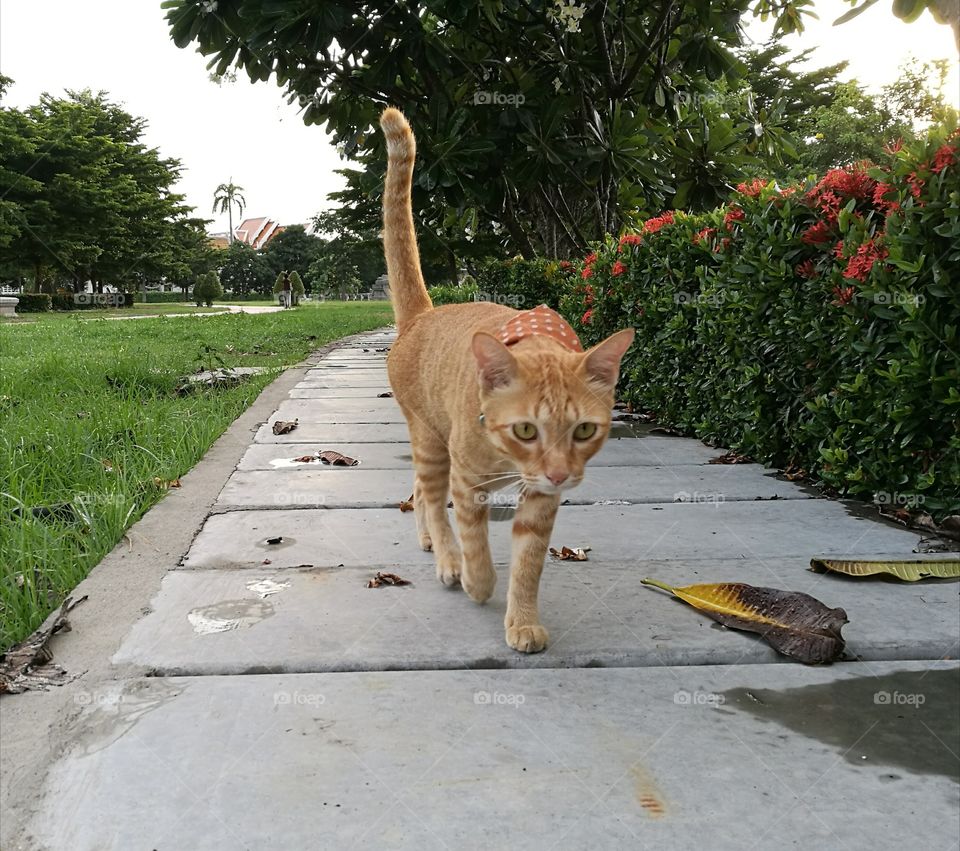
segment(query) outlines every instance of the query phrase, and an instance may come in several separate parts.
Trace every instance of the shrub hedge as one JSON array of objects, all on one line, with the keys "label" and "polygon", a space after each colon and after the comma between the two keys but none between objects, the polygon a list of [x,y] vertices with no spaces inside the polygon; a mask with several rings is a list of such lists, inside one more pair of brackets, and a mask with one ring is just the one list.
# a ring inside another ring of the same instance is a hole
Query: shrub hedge
[{"label": "shrub hedge", "polygon": [[638,328],[638,340],[624,361],[621,397],[655,412],[662,421],[770,463],[801,467],[841,493],[927,510],[937,518],[960,509],[960,142],[957,134],[890,151],[884,167],[865,164],[831,171],[818,181],[784,188],[758,180],[740,186],[728,205],[703,216],[668,213],[647,221],[639,233],[609,239],[583,262],[578,280],[562,298],[561,308],[588,345],[629,324]]},{"label": "shrub hedge", "polygon": [[16,309],[16,313],[24,313],[45,312],[51,310],[52,300],[50,294],[40,293],[19,293],[14,295],[19,299]]}]

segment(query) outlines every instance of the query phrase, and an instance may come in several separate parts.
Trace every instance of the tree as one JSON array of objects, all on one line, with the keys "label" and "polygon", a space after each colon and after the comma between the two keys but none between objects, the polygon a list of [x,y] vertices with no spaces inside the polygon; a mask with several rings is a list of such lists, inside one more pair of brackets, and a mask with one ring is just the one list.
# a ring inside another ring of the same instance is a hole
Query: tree
[{"label": "tree", "polygon": [[303,225],[292,225],[285,228],[269,242],[263,252],[263,257],[275,274],[285,270],[298,270],[304,273],[325,245],[325,241],[316,236],[307,233]]},{"label": "tree", "polygon": [[[345,155],[359,161],[369,178],[361,188],[375,204],[386,158],[382,138],[375,128],[379,112],[388,104],[403,108],[417,132],[419,158],[414,204],[421,213],[422,227],[443,244],[450,228],[471,240],[492,237],[509,253],[561,255],[582,250],[589,241],[620,229],[628,215],[653,213],[669,205],[675,190],[672,164],[689,126],[703,125],[702,115],[687,115],[678,133],[675,107],[682,92],[697,91],[723,76],[736,77],[744,71],[732,51],[741,40],[740,17],[749,9],[749,0],[654,0],[648,3],[532,4],[523,0],[451,4],[448,0],[321,4],[306,0],[279,0],[270,4],[221,4],[215,16],[191,0],[165,0],[173,41],[182,48],[195,43],[219,75],[233,67],[245,70],[253,82],[275,78],[303,107],[306,124],[325,124]],[[709,117],[742,153],[766,157],[780,143],[745,101],[745,114],[736,120],[719,110]],[[776,17],[781,31],[800,29],[811,0],[755,0],[756,11]],[[700,193],[705,204],[724,196],[737,164],[708,172],[713,184]],[[620,196],[624,187],[634,187],[625,200]]]},{"label": "tree", "polygon": [[238,209],[238,215],[242,216],[246,203],[243,194],[243,187],[233,184],[231,177],[229,182],[218,185],[214,193],[214,201],[212,212],[219,213],[227,212],[229,223],[228,243],[232,244],[234,240],[234,230],[232,222],[232,213],[234,204]]},{"label": "tree", "polygon": [[208,307],[212,305],[213,301],[222,297],[224,293],[219,277],[215,271],[210,271],[199,276],[194,286],[193,297],[198,307],[205,303]]},{"label": "tree", "polygon": [[241,241],[235,241],[226,249],[219,253],[220,265],[219,272],[222,285],[234,295],[260,294],[269,295],[273,276],[270,267],[261,254]]},{"label": "tree", "polygon": [[141,141],[147,124],[110,101],[105,93],[82,91],[58,98],[43,94],[39,103],[24,110],[0,109],[0,267],[7,278],[27,279],[34,290],[53,292],[56,287],[78,290],[90,280],[99,292],[106,284],[125,289],[175,273],[184,233],[203,234],[205,222],[190,217],[191,209],[172,188],[180,174],[180,162],[163,157]]},{"label": "tree", "polygon": [[[327,237],[320,254],[336,253],[344,255],[357,270],[363,287],[370,288],[376,279],[386,271],[380,232],[382,214],[378,205],[366,203],[347,209],[349,205],[346,201],[343,210],[319,212],[313,219],[314,229]],[[420,246],[422,264],[427,271],[433,259],[429,243]],[[330,197],[335,200],[340,197],[338,193],[332,193]]]},{"label": "tree", "polygon": [[327,253],[317,258],[311,266],[307,273],[311,291],[328,298],[341,298],[359,293],[362,285],[358,271],[348,258],[336,253]]}]

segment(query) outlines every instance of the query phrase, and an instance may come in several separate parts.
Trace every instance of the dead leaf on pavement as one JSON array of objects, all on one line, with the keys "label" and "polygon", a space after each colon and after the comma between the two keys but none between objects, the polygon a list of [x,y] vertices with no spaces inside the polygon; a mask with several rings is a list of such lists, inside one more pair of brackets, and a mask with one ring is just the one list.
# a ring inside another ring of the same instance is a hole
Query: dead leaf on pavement
[{"label": "dead leaf on pavement", "polygon": [[74,602],[71,597],[66,599],[54,617],[49,618],[38,630],[0,656],[0,693],[16,694],[28,690],[45,690],[51,685],[61,685],[69,681],[67,672],[51,662],[52,655],[47,646],[50,637],[56,632],[70,629],[67,614],[80,603],[87,599],[86,595]]},{"label": "dead leaf on pavement", "polygon": [[731,451],[724,454],[708,460],[708,464],[738,464],[753,463],[753,459],[748,456]]},{"label": "dead leaf on pavement", "polygon": [[337,466],[346,466],[350,467],[359,465],[360,461],[334,450],[323,450],[317,454],[323,464]]},{"label": "dead leaf on pavement", "polygon": [[564,561],[570,560],[577,561],[588,561],[587,551],[588,553],[591,547],[581,548],[571,548],[563,545],[560,550],[550,547],[549,552],[552,557],[557,560]]},{"label": "dead leaf on pavement", "polygon": [[275,435],[280,435],[288,433],[297,428],[298,422],[298,418],[293,421],[284,421],[278,420],[273,423],[272,430]]},{"label": "dead leaf on pavement", "polygon": [[378,394],[378,398],[389,398],[393,397],[393,393],[391,391],[387,391],[382,393]]},{"label": "dead leaf on pavement", "polygon": [[293,459],[293,462],[308,463],[320,460],[319,456],[315,455],[304,455]]},{"label": "dead leaf on pavement", "polygon": [[885,561],[825,559],[812,559],[810,569],[816,572],[832,571],[855,577],[862,577],[880,574],[890,575],[907,582],[914,582],[928,577],[944,579],[949,578],[960,578],[960,559],[938,560],[934,561],[920,560]]},{"label": "dead leaf on pavement", "polygon": [[369,580],[366,587],[371,588],[381,587],[382,585],[403,586],[412,584],[411,581],[402,578],[396,574],[392,573],[378,572],[373,579]]},{"label": "dead leaf on pavement", "polygon": [[845,644],[841,632],[843,625],[849,622],[845,611],[841,608],[829,608],[820,601],[807,594],[739,583],[700,584],[681,587],[673,587],[652,579],[643,579],[642,583],[671,593],[727,627],[758,633],[778,652],[807,664],[832,663],[842,654]]},{"label": "dead leaf on pavement", "polygon": [[405,512],[414,511],[414,503],[413,501],[414,497],[412,493],[409,498],[400,502],[399,507],[401,512]]},{"label": "dead leaf on pavement", "polygon": [[276,545],[282,543],[284,537],[280,536],[268,538],[267,537],[266,542],[269,545]]}]

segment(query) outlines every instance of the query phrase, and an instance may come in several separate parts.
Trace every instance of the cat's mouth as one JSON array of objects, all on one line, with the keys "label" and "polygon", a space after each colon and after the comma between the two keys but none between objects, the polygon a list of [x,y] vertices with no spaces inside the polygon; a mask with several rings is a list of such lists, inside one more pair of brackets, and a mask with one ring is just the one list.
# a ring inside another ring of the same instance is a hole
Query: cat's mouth
[{"label": "cat's mouth", "polygon": [[575,477],[570,477],[560,484],[556,484],[550,481],[543,476],[532,478],[524,477],[525,490],[540,493],[546,495],[557,495],[578,486],[582,481],[583,475]]}]

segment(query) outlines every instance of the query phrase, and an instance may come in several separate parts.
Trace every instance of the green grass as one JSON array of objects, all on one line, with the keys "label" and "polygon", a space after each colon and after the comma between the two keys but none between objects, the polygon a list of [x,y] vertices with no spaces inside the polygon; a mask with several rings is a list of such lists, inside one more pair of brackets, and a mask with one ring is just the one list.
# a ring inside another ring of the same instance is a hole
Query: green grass
[{"label": "green grass", "polygon": [[[184,475],[284,366],[298,363],[308,352],[333,339],[388,324],[392,319],[387,303],[328,303],[311,308],[259,315],[164,318],[131,322],[93,321],[75,316],[46,316],[33,323],[0,324],[0,651],[29,634],[121,539],[126,529],[166,493],[153,480],[168,481]],[[183,376],[220,365],[276,367],[240,385],[179,395],[174,390]],[[67,504],[63,517],[36,518],[31,508]]]}]

